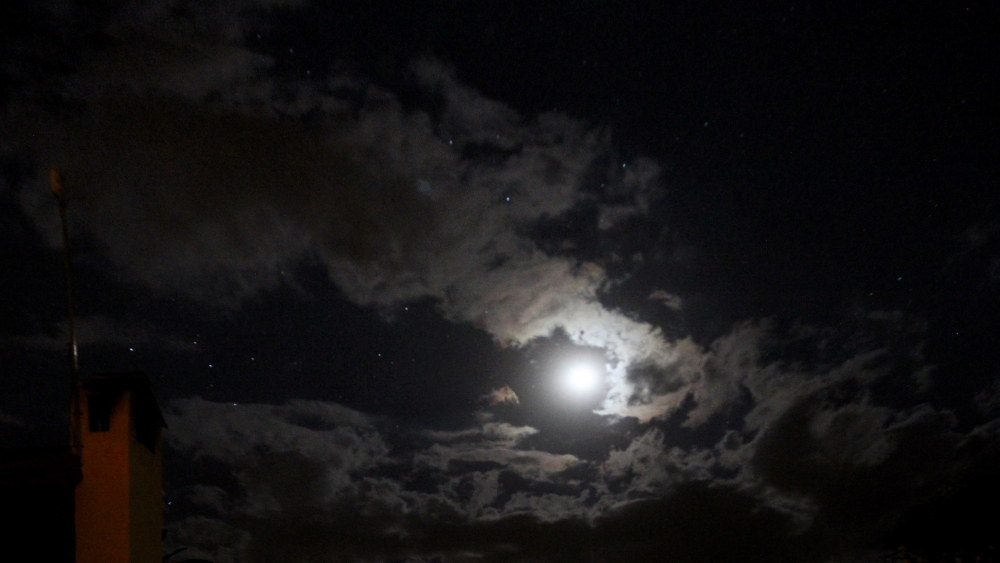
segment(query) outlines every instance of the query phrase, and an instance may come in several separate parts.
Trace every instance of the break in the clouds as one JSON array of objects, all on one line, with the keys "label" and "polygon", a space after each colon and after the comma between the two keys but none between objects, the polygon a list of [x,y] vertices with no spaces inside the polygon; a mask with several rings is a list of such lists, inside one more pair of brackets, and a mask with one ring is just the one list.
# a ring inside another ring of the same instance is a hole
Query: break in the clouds
[{"label": "break in the clouds", "polygon": [[[193,26],[170,3],[133,4],[106,23],[106,33],[121,41],[95,54],[63,83],[63,93],[84,108],[72,116],[54,115],[27,97],[15,100],[4,120],[12,153],[29,154],[40,169],[51,164],[64,172],[71,191],[74,226],[96,237],[121,272],[157,291],[184,294],[195,300],[233,307],[289,280],[285,273],[306,257],[319,257],[334,282],[356,303],[387,309],[415,299],[433,299],[448,319],[484,328],[502,343],[519,345],[562,329],[577,343],[607,350],[610,389],[601,413],[648,419],[672,412],[698,375],[700,350],[689,343],[669,343],[657,328],[602,305],[598,298],[609,277],[598,264],[544,251],[528,233],[542,221],[557,220],[580,206],[596,207],[601,231],[646,212],[661,191],[658,165],[649,159],[619,160],[608,132],[561,113],[522,116],[501,102],[480,95],[439,62],[420,58],[411,65],[412,80],[427,96],[440,100],[438,109],[406,109],[395,94],[357,77],[337,76],[276,86],[267,57],[244,47],[245,15],[264,4],[213,4],[198,8],[197,20],[217,24]],[[21,191],[23,203],[45,232],[57,233],[54,210],[42,185]],[[628,376],[628,369],[641,365],[655,373],[653,385]]]}]

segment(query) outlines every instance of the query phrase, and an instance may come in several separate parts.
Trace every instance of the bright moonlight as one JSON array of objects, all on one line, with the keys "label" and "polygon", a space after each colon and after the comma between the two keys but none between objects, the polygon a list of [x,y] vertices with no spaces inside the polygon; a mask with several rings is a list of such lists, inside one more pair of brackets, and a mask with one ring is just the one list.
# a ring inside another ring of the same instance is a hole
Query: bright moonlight
[{"label": "bright moonlight", "polygon": [[599,366],[586,362],[576,362],[568,365],[565,371],[564,378],[564,386],[572,392],[579,395],[588,394],[594,391],[601,382],[602,371]]}]

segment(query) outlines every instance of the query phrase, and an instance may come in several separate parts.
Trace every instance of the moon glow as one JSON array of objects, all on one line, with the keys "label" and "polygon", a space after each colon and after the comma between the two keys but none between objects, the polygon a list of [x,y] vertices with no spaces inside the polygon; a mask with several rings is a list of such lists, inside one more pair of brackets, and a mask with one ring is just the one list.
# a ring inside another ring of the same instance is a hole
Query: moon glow
[{"label": "moon glow", "polygon": [[588,395],[594,391],[600,385],[603,371],[600,367],[589,362],[581,361],[576,361],[568,365],[565,369],[563,377],[563,384],[566,389],[576,395]]}]

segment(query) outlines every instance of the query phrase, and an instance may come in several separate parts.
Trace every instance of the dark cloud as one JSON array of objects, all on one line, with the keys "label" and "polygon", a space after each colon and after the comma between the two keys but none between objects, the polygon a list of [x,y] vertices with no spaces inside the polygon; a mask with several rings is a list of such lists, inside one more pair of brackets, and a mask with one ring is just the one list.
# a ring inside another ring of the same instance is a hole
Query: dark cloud
[{"label": "dark cloud", "polygon": [[975,404],[984,414],[989,415],[997,411],[1000,406],[1000,379],[994,381],[991,385],[977,393],[974,399]]},{"label": "dark cloud", "polygon": [[272,453],[293,453],[322,462],[332,469],[330,485],[336,488],[349,485],[350,474],[374,467],[387,454],[388,448],[382,441],[371,420],[363,414],[335,404],[305,401],[294,401],[284,406],[254,405],[240,405],[236,403],[216,403],[194,398],[172,401],[167,418],[171,430],[167,439],[174,448],[190,452],[195,456],[210,456],[227,463],[235,464],[261,451]]},{"label": "dark cloud", "polygon": [[656,290],[649,295],[648,299],[657,301],[661,303],[666,307],[673,310],[679,311],[682,309],[683,301],[679,296],[669,293],[663,290]]},{"label": "dark cloud", "polygon": [[[24,100],[17,100],[4,118],[13,150],[32,151],[37,162],[63,169],[72,188],[75,220],[107,247],[108,256],[126,275],[160,292],[180,292],[200,301],[232,306],[284,282],[287,271],[306,256],[318,256],[334,282],[357,304],[386,307],[418,299],[433,298],[446,318],[482,327],[503,343],[522,344],[561,329],[578,344],[606,349],[614,364],[604,413],[649,419],[676,408],[675,396],[657,397],[633,386],[625,375],[626,367],[644,362],[684,380],[693,347],[668,342],[657,328],[600,305],[599,293],[609,279],[598,265],[548,253],[526,234],[537,222],[559,217],[582,205],[601,205],[600,230],[647,211],[659,192],[659,166],[644,158],[618,165],[607,133],[560,113],[544,113],[529,119],[459,82],[447,67],[421,58],[410,67],[417,86],[444,99],[437,113],[404,109],[396,95],[368,82],[346,76],[290,84],[291,97],[275,92],[265,58],[243,47],[244,13],[258,4],[198,8],[196,13],[156,3],[130,6],[108,23],[106,32],[124,42],[99,52],[90,64],[77,70],[70,93],[86,108],[74,117],[58,116]],[[22,191],[23,204],[45,232],[56,233],[50,201],[42,189]],[[191,21],[219,22],[219,27],[191,25]]]}]

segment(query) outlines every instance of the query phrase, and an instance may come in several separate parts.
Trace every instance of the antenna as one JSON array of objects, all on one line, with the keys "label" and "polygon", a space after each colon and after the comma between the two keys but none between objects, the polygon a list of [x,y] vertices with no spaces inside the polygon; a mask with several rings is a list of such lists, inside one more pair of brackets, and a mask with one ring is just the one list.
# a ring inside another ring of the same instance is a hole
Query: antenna
[{"label": "antenna", "polygon": [[50,172],[50,187],[58,202],[62,228],[64,267],[66,286],[66,296],[68,327],[68,359],[70,370],[70,440],[72,452],[78,456],[81,452],[81,410],[79,388],[78,363],[78,357],[73,299],[73,287],[71,257],[68,226],[67,207],[62,177],[58,171],[53,168]]}]

